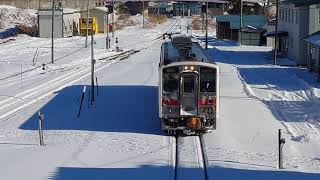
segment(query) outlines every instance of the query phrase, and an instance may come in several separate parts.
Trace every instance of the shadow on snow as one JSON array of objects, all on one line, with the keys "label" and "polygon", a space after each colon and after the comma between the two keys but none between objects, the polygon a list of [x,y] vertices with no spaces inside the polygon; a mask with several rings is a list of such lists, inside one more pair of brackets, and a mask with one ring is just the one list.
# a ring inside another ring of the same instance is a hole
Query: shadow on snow
[{"label": "shadow on snow", "polygon": [[305,90],[310,87],[303,85],[299,85],[299,81],[297,81],[297,76],[289,72],[286,68],[265,67],[261,67],[255,68],[251,67],[249,68],[238,68],[239,73],[240,75],[246,83],[246,84],[253,85],[266,85],[270,86],[270,88],[276,89],[282,91],[294,91]]},{"label": "shadow on snow", "polygon": [[268,57],[269,52],[265,51],[236,51],[224,50],[220,50],[216,48],[213,48],[209,50],[209,52],[210,56],[215,57],[215,62],[226,63],[224,64],[244,65],[270,65],[273,63],[272,62]]},{"label": "shadow on snow", "polygon": [[[208,45],[213,46],[239,46],[239,43],[235,41],[231,40],[224,39],[220,39],[212,37],[208,37]],[[204,43],[206,41],[206,37],[204,36],[195,36],[196,38],[197,39]]]},{"label": "shadow on snow", "polygon": [[[78,120],[77,115],[83,86],[71,86],[65,88],[58,92],[56,92],[56,96],[49,102],[41,108],[41,111],[45,116],[43,125],[45,130],[83,130],[92,131],[115,132],[127,132],[153,134],[161,134],[158,113],[157,87],[153,86],[103,86],[99,87],[100,96],[96,96],[96,100],[93,106],[89,107],[89,92],[87,91],[84,101],[80,118]],[[33,130],[37,130],[37,115],[36,112],[33,116],[20,126],[21,129]],[[91,86],[87,86],[88,91]]]},{"label": "shadow on snow", "polygon": [[[99,180],[112,179],[123,180],[128,179],[133,180],[150,179],[157,180],[174,179],[174,171],[173,167],[167,166],[158,166],[145,165],[135,168],[86,168],[66,167],[62,167],[58,168],[57,172],[52,173],[50,179],[53,180],[68,180],[72,179],[83,180]],[[303,179],[314,180],[320,178],[320,174],[314,173],[309,173],[288,171],[282,170],[283,171],[274,170],[276,171],[238,169],[234,168],[228,168],[216,166],[208,168],[209,179],[216,179],[237,180],[241,179],[248,180],[268,180],[272,179],[277,180],[299,180]],[[189,174],[197,174],[203,169],[195,168],[182,167],[181,169]]]},{"label": "shadow on snow", "polygon": [[278,180],[299,180],[303,179],[314,180],[320,178],[320,174],[314,173],[309,173],[299,172],[289,171],[281,170],[283,171],[275,170],[276,171],[269,170],[271,171],[263,170],[255,170],[239,169],[231,168],[220,167],[216,167],[212,168],[208,168],[208,172],[210,175],[210,179],[216,179],[237,180],[271,180],[269,179]]}]

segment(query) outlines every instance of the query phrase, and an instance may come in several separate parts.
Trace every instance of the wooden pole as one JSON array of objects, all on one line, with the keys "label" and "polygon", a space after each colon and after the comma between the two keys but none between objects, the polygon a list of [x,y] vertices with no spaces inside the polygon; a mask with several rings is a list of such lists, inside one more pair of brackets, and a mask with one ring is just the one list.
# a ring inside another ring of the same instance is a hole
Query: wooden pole
[{"label": "wooden pole", "polygon": [[114,24],[115,18],[114,5],[114,0],[112,3],[112,9],[113,7],[112,14],[112,18],[111,16],[112,20],[112,38],[114,38],[115,34],[115,22]]},{"label": "wooden pole", "polygon": [[241,47],[242,41],[242,33],[243,19],[243,0],[241,0],[240,7],[240,31],[239,35],[240,39],[239,37],[239,43]]},{"label": "wooden pole", "polygon": [[94,62],[95,64],[94,55],[94,51],[93,47],[94,43],[93,32],[93,19],[92,17],[91,32],[92,32],[91,35],[91,104],[93,104],[94,100]]},{"label": "wooden pole", "polygon": [[277,63],[277,53],[278,49],[277,51],[278,47],[278,12],[279,0],[276,0],[276,18],[275,31],[275,35],[274,50],[274,57],[273,64],[276,65]]},{"label": "wooden pole", "polygon": [[142,10],[143,22],[143,30],[145,27],[145,15],[144,12],[145,11],[144,7],[145,9],[144,4],[144,0],[143,1],[143,6]]},{"label": "wooden pole", "polygon": [[208,50],[208,1],[206,1],[206,36],[205,49]]},{"label": "wooden pole", "polygon": [[89,29],[88,31],[89,25],[89,0],[87,2],[87,9],[86,24],[86,35],[85,48],[89,47],[88,46],[88,37]]},{"label": "wooden pole", "polygon": [[50,28],[52,28],[51,37],[52,35],[51,40],[52,38],[51,51],[51,62],[53,65],[54,61],[54,18],[55,4],[55,0],[53,0],[52,3],[52,17],[51,21],[52,19],[52,25],[51,23],[52,27]]}]

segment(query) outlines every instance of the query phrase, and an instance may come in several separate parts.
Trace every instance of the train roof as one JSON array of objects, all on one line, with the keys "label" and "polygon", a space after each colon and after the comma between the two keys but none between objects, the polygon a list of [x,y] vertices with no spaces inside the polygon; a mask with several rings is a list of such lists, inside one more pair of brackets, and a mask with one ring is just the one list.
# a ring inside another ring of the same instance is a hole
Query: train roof
[{"label": "train roof", "polygon": [[185,36],[174,36],[170,42],[166,42],[162,44],[162,49],[163,53],[162,64],[166,65],[172,63],[188,61],[188,62],[192,61],[193,62],[202,62],[213,63],[207,53],[199,44],[200,43],[192,41],[191,37]]}]

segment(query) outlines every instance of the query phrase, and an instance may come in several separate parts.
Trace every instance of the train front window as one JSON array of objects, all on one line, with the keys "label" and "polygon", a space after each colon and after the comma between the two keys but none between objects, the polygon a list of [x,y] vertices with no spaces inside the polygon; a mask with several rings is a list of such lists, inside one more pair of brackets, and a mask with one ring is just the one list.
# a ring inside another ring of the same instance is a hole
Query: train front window
[{"label": "train front window", "polygon": [[215,74],[215,69],[209,68],[201,68],[200,71],[200,91],[203,92],[215,92]]},{"label": "train front window", "polygon": [[193,93],[194,91],[194,76],[192,75],[185,75],[184,78],[184,92],[187,93]]},{"label": "train front window", "polygon": [[166,92],[178,92],[179,85],[179,81],[178,68],[174,67],[170,68],[168,68],[163,70],[163,91]]}]

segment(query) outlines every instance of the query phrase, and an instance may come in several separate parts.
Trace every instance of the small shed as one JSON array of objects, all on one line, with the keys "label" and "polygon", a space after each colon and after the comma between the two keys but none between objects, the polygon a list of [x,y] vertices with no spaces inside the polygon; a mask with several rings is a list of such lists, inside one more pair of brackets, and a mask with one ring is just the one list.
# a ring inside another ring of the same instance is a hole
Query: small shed
[{"label": "small shed", "polygon": [[244,27],[241,32],[242,34],[241,44],[244,45],[261,46],[263,44],[265,44],[265,37],[262,36],[263,29],[261,29],[251,26],[248,25]]},{"label": "small shed", "polygon": [[[95,17],[97,21],[98,27],[98,32],[101,33],[106,33],[107,31],[107,24],[106,19],[107,21],[107,16],[108,8],[106,7],[96,7],[92,9],[90,9],[89,13],[91,17]],[[110,22],[110,17],[109,15],[109,24]]]},{"label": "small shed", "polygon": [[[228,39],[236,41],[239,41],[240,37],[240,16],[238,15],[221,15],[216,17],[217,26],[216,30],[217,38],[222,39]],[[242,29],[244,36],[248,36],[247,35],[252,37],[253,33],[258,33],[258,35],[261,38],[263,34],[262,29],[265,29],[267,22],[266,17],[261,15],[243,15],[242,20]],[[246,41],[249,42],[251,41]]]},{"label": "small shed", "polygon": [[[79,30],[79,23],[80,13],[75,10],[70,9],[66,8],[62,9],[55,9],[54,12],[54,29],[53,34],[55,38],[70,37],[74,35],[76,35]],[[38,27],[39,37],[42,38],[47,38],[51,37],[52,31],[52,9],[39,9],[38,12]]]}]

